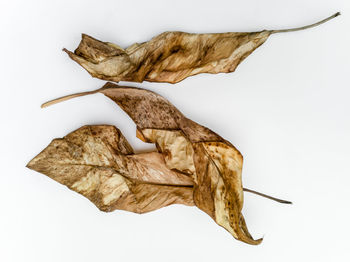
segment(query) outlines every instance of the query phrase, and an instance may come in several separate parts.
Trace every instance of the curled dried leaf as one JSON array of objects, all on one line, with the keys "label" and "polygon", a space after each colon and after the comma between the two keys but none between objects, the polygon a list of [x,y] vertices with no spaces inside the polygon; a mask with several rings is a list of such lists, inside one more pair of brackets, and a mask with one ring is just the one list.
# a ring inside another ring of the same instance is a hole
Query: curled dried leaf
[{"label": "curled dried leaf", "polygon": [[337,13],[321,21],[311,25],[298,28],[279,30],[266,30],[259,32],[236,33],[238,32],[203,34],[196,34],[181,32],[165,32],[153,38],[149,41],[140,44],[136,43],[125,49],[108,42],[103,42],[85,34],[82,35],[82,39],[78,47],[74,53],[64,49],[70,57],[84,68],[94,77],[114,82],[124,81],[141,82],[143,81],[177,83],[190,76],[202,73],[210,73],[212,74],[233,72],[239,64],[257,48],[265,42],[270,35],[274,33],[287,32],[301,30],[316,26],[325,22],[341,14]]},{"label": "curled dried leaf", "polygon": [[102,93],[114,101],[130,116],[137,126],[137,136],[145,142],[155,143],[159,152],[163,155],[166,166],[173,171],[190,176],[194,182],[193,189],[193,200],[195,205],[214,219],[216,223],[223,227],[239,240],[252,244],[259,244],[262,239],[254,240],[248,232],[241,210],[243,206],[243,190],[241,178],[243,158],[240,152],[230,143],[209,129],[198,124],[187,118],[165,98],[153,92],[143,89],[118,86],[108,82],[104,87],[96,91],[69,96],[47,103],[46,105],[81,95],[96,93]]}]

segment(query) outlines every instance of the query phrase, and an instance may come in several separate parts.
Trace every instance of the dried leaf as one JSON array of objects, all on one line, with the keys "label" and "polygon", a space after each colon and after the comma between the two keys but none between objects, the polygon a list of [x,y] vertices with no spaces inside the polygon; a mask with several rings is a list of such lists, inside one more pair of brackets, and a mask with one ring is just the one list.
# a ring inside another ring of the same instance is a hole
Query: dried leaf
[{"label": "dried leaf", "polygon": [[54,139],[48,147],[28,163],[27,167],[47,175],[51,178],[88,198],[102,211],[111,211],[118,209],[141,213],[149,212],[173,204],[193,205],[193,183],[191,178],[183,174],[171,170],[166,167],[163,156],[156,152],[135,155],[132,149],[120,131],[113,126],[101,125],[99,126],[85,126],[69,134],[61,139]]},{"label": "dried leaf", "polygon": [[241,210],[243,206],[243,190],[241,177],[243,158],[240,152],[230,143],[212,131],[188,119],[167,100],[154,92],[138,88],[122,87],[108,82],[103,88],[95,91],[65,97],[48,103],[44,106],[74,97],[94,93],[102,93],[114,101],[130,116],[137,126],[137,136],[143,141],[156,144],[158,151],[163,154],[166,165],[172,170],[191,176],[194,182],[193,195],[195,205],[209,215],[221,226],[231,233],[235,238],[250,244],[259,244],[262,239],[254,240],[248,232]]},{"label": "dried leaf", "polygon": [[94,77],[115,82],[124,81],[141,82],[143,81],[176,83],[188,77],[201,73],[213,73],[211,74],[233,72],[240,63],[258,47],[264,43],[270,35],[274,33],[287,32],[301,30],[316,26],[325,22],[341,14],[338,12],[330,17],[311,25],[298,28],[282,30],[266,30],[259,32],[238,33],[234,32],[226,33],[200,34],[195,34],[180,32],[165,32],[155,37],[149,41],[140,44],[136,43],[125,49],[111,43],[100,41],[84,34],[78,47],[74,53],[64,49],[72,59],[78,63],[83,67]]}]

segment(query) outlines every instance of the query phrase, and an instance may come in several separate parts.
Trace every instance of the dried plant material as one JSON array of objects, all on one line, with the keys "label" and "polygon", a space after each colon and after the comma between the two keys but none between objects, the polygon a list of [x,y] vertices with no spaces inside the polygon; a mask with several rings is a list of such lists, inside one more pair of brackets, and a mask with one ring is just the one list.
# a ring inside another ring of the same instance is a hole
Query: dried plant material
[{"label": "dried plant material", "polygon": [[[176,201],[171,199],[172,204],[183,202],[190,204],[192,200],[197,207],[204,211],[236,238],[250,244],[259,244],[262,239],[254,240],[249,233],[241,212],[243,205],[243,190],[241,178],[243,158],[240,152],[230,143],[212,131],[188,119],[166,99],[153,92],[139,88],[121,87],[108,82],[104,87],[98,90],[68,96],[45,103],[43,107],[75,97],[96,93],[102,93],[114,101],[130,116],[137,126],[137,137],[146,142],[155,143],[158,151],[162,155],[162,159],[154,162],[162,168],[163,160],[168,169],[175,173],[168,172],[162,169],[163,173],[171,178],[178,178],[179,174],[183,174],[180,180],[191,178],[192,184],[188,180],[177,189],[176,194],[187,194],[190,189],[193,193],[193,199],[183,195]],[[87,144],[92,148],[101,147],[101,151],[97,155],[104,158],[105,164],[92,162],[88,164],[89,168],[97,165],[106,170],[106,165],[121,174],[128,181],[142,181],[151,173],[147,170],[150,166],[141,161],[142,171],[136,180],[136,175],[131,175],[135,167],[127,164],[128,170],[124,171],[125,165],[121,164],[122,161],[115,161],[116,157],[112,150],[102,149],[100,141],[94,146],[91,141]],[[41,168],[39,164],[42,158],[39,154],[28,166],[46,174],[61,182],[46,169]],[[101,208],[100,203],[104,196],[100,189],[92,197],[85,193],[95,204]],[[55,147],[55,139],[53,143],[41,154],[45,155],[45,163],[51,165],[54,161],[48,161],[46,158],[55,155],[49,150]],[[80,172],[71,184],[63,183],[76,190],[73,185],[82,179]],[[123,201],[122,209],[129,210],[124,204],[124,199],[120,202],[116,201],[116,206],[111,209],[119,208]],[[124,148],[130,148],[119,133],[119,139]],[[75,155],[77,150],[73,148],[65,151]],[[67,135],[61,142],[67,143],[71,135]],[[95,157],[92,159],[98,159],[91,150],[86,153]],[[134,161],[140,161],[139,156],[132,155]],[[146,197],[154,199],[152,190]],[[133,154],[129,149],[122,154]],[[131,157],[122,155],[123,161]],[[165,182],[173,185],[179,182]],[[155,209],[158,205],[153,205],[151,210]],[[114,151],[118,152],[118,148],[114,146]],[[151,184],[160,183],[154,180]],[[136,209],[132,205],[131,212]],[[112,142],[106,142],[103,144],[112,144]],[[290,202],[279,200],[281,202],[288,203]],[[146,159],[151,159],[147,154]],[[106,155],[105,151],[112,155]],[[161,188],[165,186],[156,185]],[[87,155],[83,159],[88,159]],[[82,173],[86,173],[85,169]]]},{"label": "dried plant material", "polygon": [[307,29],[323,23],[341,14],[339,12],[315,24],[298,28],[281,30],[266,30],[259,32],[238,33],[234,32],[228,33],[195,34],[180,32],[166,32],[161,34],[146,42],[140,44],[136,43],[125,49],[111,43],[100,41],[84,34],[78,47],[74,53],[64,49],[70,57],[84,68],[94,77],[115,82],[124,81],[140,82],[144,81],[176,83],[188,77],[201,73],[210,73],[212,74],[233,72],[239,64],[257,48],[264,43],[271,34],[283,32],[288,32]]},{"label": "dried plant material", "polygon": [[163,156],[156,152],[147,153],[135,155],[132,149],[120,131],[113,126],[101,125],[99,126],[85,126],[69,134],[61,139],[54,139],[47,148],[28,163],[27,167],[45,174],[51,178],[88,198],[100,209],[104,211],[111,211],[118,209],[139,213],[143,213],[158,209],[173,204],[193,205],[193,182],[191,178],[183,174],[171,170],[166,167]]}]

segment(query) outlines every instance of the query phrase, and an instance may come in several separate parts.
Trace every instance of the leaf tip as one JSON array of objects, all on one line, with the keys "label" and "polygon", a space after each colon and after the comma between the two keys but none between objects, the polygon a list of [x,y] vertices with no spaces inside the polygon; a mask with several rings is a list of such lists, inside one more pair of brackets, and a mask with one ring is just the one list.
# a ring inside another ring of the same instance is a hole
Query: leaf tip
[{"label": "leaf tip", "polygon": [[260,243],[263,241],[263,237],[261,238],[260,238],[256,240],[254,241],[256,241],[256,245],[262,244]]},{"label": "leaf tip", "polygon": [[31,169],[33,169],[33,162],[32,164],[33,160],[30,160],[26,165],[25,167]]},{"label": "leaf tip", "polygon": [[62,51],[68,54],[71,52],[67,49],[65,48],[64,48],[63,47]]},{"label": "leaf tip", "polygon": [[253,240],[255,239],[252,239],[248,241],[244,240],[246,241],[242,240],[246,243],[252,245],[258,245],[262,243],[260,242],[262,242],[264,237],[261,238]]}]

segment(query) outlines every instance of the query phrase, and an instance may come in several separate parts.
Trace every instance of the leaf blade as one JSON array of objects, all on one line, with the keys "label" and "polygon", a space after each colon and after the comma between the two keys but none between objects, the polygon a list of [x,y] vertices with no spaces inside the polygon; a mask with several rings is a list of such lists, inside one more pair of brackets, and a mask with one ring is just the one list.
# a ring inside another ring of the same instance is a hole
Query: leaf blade
[{"label": "leaf blade", "polygon": [[149,212],[173,204],[193,205],[192,188],[193,184],[190,178],[166,168],[162,155],[155,152],[134,155],[131,147],[118,129],[112,126],[102,125],[104,126],[85,126],[69,134],[61,139],[55,139],[38,155],[28,163],[27,167],[42,173],[86,197],[102,211],[111,211],[119,209],[140,213]]}]

